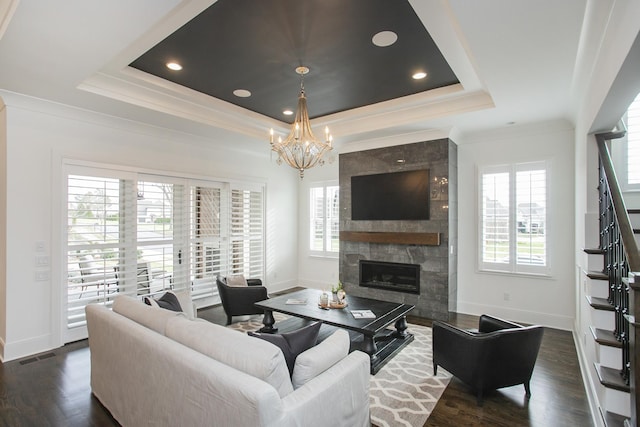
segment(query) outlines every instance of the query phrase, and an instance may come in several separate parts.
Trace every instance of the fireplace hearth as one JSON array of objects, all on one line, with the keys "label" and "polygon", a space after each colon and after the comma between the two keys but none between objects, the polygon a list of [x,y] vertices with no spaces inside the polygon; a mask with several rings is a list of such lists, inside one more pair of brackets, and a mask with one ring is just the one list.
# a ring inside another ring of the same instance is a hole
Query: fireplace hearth
[{"label": "fireplace hearth", "polygon": [[411,264],[384,262],[378,261],[360,260],[359,267],[359,282],[360,286],[416,294],[420,294],[420,266],[416,264]]}]

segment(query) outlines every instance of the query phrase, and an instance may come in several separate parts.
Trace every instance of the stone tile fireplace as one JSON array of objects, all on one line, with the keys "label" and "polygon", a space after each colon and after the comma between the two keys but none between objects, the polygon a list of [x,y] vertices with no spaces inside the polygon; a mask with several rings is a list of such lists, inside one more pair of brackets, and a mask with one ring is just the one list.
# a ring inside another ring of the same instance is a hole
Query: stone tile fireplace
[{"label": "stone tile fireplace", "polygon": [[[457,280],[457,146],[449,138],[343,154],[339,155],[340,185],[340,278],[348,295],[353,295],[415,305],[411,314],[427,318],[447,320],[449,311],[456,310]],[[351,176],[415,170],[428,168],[430,181],[429,220],[351,220]],[[361,281],[362,265],[370,267],[368,279]],[[381,271],[379,267],[403,266],[394,273]],[[409,275],[416,277],[417,283],[409,286]]]}]

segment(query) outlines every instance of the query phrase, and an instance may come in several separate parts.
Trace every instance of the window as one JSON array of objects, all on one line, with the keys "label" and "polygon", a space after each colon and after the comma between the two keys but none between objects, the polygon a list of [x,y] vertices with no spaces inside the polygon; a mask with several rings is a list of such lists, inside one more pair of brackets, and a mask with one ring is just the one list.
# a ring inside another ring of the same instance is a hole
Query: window
[{"label": "window", "polygon": [[67,219],[66,232],[66,274],[68,278],[65,298],[65,343],[86,337],[85,305],[96,302],[110,307],[116,295],[125,294],[140,298],[149,295],[159,295],[170,289],[190,289],[194,302],[205,305],[218,302],[215,276],[235,273],[258,278],[264,278],[264,225],[263,188],[261,184],[228,183],[190,180],[182,178],[139,174],[132,172],[67,165],[65,169],[66,191],[65,215]]},{"label": "window", "polygon": [[623,145],[623,161],[620,166],[622,170],[621,176],[623,177],[621,184],[624,190],[640,190],[640,93],[631,104],[623,118],[627,128],[627,134],[620,143]]},{"label": "window", "polygon": [[544,162],[517,164],[482,168],[480,172],[480,220],[479,225],[480,257],[479,264],[481,270],[517,273],[548,274],[547,237],[547,182],[548,168]]},{"label": "window", "polygon": [[310,189],[310,250],[312,254],[322,256],[337,256],[339,249],[339,187],[336,185],[314,184]]}]

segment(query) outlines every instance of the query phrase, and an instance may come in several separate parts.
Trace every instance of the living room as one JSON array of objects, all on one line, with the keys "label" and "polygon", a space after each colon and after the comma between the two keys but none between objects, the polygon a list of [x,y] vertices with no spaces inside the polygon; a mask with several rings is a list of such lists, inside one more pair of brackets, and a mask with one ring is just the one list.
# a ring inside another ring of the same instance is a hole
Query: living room
[{"label": "living room", "polygon": [[[314,128],[330,124],[336,143],[333,155],[323,166],[307,169],[303,180],[288,165],[277,166],[268,146],[268,130],[275,121],[232,106],[226,116],[220,109],[190,108],[173,92],[160,102],[141,96],[142,87],[130,84],[131,105],[108,68],[116,56],[153,44],[147,33],[163,22],[165,30],[213,2],[199,1],[101,5],[87,12],[81,4],[43,5],[34,0],[9,1],[0,24],[0,96],[2,103],[0,142],[2,166],[0,207],[0,336],[4,362],[58,348],[75,338],[65,330],[66,245],[64,208],[67,170],[105,170],[167,178],[258,185],[264,187],[265,225],[263,281],[272,293],[300,286],[325,290],[341,278],[339,256],[317,257],[309,250],[309,188],[320,183],[339,183],[340,155],[447,138],[457,144],[457,246],[448,248],[457,256],[455,312],[476,315],[488,313],[518,322],[533,323],[571,332],[578,343],[585,338],[581,320],[588,316],[579,297],[586,265],[582,251],[593,239],[588,218],[597,210],[597,155],[592,133],[612,129],[638,91],[638,78],[626,80],[628,94],[621,96],[621,78],[634,63],[624,62],[637,55],[638,5],[631,1],[605,5],[597,1],[571,1],[561,7],[551,0],[535,6],[511,6],[499,1],[463,12],[468,5],[458,1],[442,2],[446,6],[410,1],[420,18],[433,25],[423,8],[434,7],[444,16],[452,14],[443,35],[459,24],[467,33],[461,40],[468,45],[441,48],[449,53],[468,50],[485,96],[468,97],[449,113],[432,105],[405,114],[423,114],[430,119],[418,128],[393,132],[404,118],[393,116],[386,121],[362,111],[337,118],[313,120]],[[550,175],[548,242],[550,273],[545,276],[487,273],[478,269],[478,170],[483,166],[549,161]],[[535,115],[518,104],[501,105],[508,92],[522,92],[521,103],[538,106]],[[530,25],[526,46],[510,45],[510,31]],[[496,124],[481,104],[494,104],[490,110],[511,110],[513,118]],[[522,67],[539,76],[529,81],[513,76]],[[469,24],[480,16],[491,20],[491,30]],[[554,76],[546,74],[544,61],[560,63]],[[314,92],[308,91],[309,108],[313,110]],[[73,63],[73,72],[63,69],[61,62]],[[34,258],[47,257],[45,266],[34,263]],[[551,91],[563,96],[539,99]],[[572,36],[558,41],[554,35],[560,33]],[[590,405],[597,411],[598,399],[594,396]],[[545,20],[551,14],[561,22]],[[509,18],[495,18],[504,12]]]}]

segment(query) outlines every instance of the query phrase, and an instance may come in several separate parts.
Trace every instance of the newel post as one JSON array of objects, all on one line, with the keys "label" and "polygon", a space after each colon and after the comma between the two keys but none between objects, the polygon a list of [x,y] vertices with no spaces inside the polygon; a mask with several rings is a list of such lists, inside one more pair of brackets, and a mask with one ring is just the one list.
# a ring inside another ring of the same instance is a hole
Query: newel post
[{"label": "newel post", "polygon": [[631,424],[626,424],[628,420],[625,423],[626,425],[637,426],[638,414],[640,414],[639,397],[637,386],[640,384],[640,358],[638,355],[638,347],[640,340],[640,272],[630,272],[628,276],[629,282],[629,315],[627,318],[630,324],[629,349],[630,359],[629,357],[630,369],[630,396]]}]

